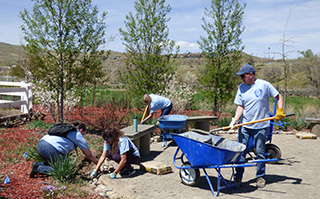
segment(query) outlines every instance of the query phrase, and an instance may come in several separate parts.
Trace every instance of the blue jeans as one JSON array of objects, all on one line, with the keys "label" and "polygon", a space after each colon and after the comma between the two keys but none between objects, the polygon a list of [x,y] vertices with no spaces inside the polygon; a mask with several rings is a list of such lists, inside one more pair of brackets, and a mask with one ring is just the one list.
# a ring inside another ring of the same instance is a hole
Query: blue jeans
[{"label": "blue jeans", "polygon": [[38,154],[40,155],[43,160],[45,160],[45,163],[39,163],[38,172],[41,174],[46,174],[53,171],[53,169],[49,164],[50,161],[53,161],[60,156],[65,156],[55,149],[52,145],[47,142],[43,140],[40,140],[37,147]]},{"label": "blue jeans", "polygon": [[[239,130],[238,141],[238,142],[243,144],[247,146],[248,149],[248,145],[250,138],[251,137],[252,137],[256,154],[258,160],[259,159],[265,159],[265,150],[266,132],[267,128],[259,129],[250,129],[243,127]],[[265,162],[261,163],[257,163],[257,169],[256,176],[259,177],[263,177],[265,174]],[[235,174],[237,178],[242,179],[244,171],[244,167],[237,167],[236,170],[236,174]],[[245,162],[245,158],[247,151],[245,151],[241,157],[240,159],[240,163]]]},{"label": "blue jeans", "polygon": [[171,111],[173,107],[173,105],[171,102],[170,105],[167,107],[161,110],[162,111],[161,116],[166,115],[168,115]]}]

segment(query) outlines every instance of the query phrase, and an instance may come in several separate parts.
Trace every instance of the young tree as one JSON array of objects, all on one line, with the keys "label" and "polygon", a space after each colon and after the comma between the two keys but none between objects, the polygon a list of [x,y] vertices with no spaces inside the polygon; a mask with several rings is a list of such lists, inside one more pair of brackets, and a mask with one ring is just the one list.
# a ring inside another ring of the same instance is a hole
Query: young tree
[{"label": "young tree", "polygon": [[31,59],[34,66],[30,68],[36,84],[40,79],[45,90],[52,91],[55,95],[56,104],[60,113],[60,121],[63,122],[63,113],[65,93],[72,88],[78,87],[82,87],[92,80],[101,70],[100,62],[98,58],[101,52],[99,48],[105,43],[105,30],[106,26],[104,21],[106,17],[106,12],[102,12],[101,19],[98,14],[98,7],[92,5],[91,0],[34,0],[34,6],[32,12],[28,12],[25,8],[24,12],[20,12],[20,16],[24,23],[21,27],[24,34],[24,38],[27,44],[24,46],[26,51],[27,57]]},{"label": "young tree", "polygon": [[301,53],[303,56],[303,58],[299,58],[300,62],[300,65],[304,67],[302,68],[307,71],[307,76],[310,82],[310,86],[311,84],[313,89],[314,88],[317,98],[320,99],[320,57],[312,52],[309,48],[307,51]]},{"label": "young tree", "polygon": [[174,68],[170,63],[177,54],[178,48],[174,54],[175,46],[174,48],[175,43],[169,40],[168,37],[169,30],[166,24],[170,19],[165,16],[169,13],[171,9],[170,5],[165,5],[165,0],[136,0],[134,5],[136,12],[136,14],[129,13],[126,17],[125,24],[125,29],[120,28],[119,30],[124,44],[126,48],[126,61],[125,59],[126,69],[123,71],[118,70],[119,78],[133,96],[141,96],[146,93],[160,93],[164,91],[167,83],[170,81],[174,73]]},{"label": "young tree", "polygon": [[232,94],[236,87],[238,81],[235,81],[235,74],[240,65],[241,53],[244,48],[241,41],[240,36],[244,29],[242,25],[244,9],[246,4],[242,5],[236,0],[212,0],[210,8],[206,8],[204,13],[207,18],[202,17],[203,24],[202,26],[208,37],[200,36],[201,40],[198,43],[206,59],[206,65],[198,78],[200,85],[199,90],[207,99],[213,103],[213,110],[214,114],[231,98]]}]

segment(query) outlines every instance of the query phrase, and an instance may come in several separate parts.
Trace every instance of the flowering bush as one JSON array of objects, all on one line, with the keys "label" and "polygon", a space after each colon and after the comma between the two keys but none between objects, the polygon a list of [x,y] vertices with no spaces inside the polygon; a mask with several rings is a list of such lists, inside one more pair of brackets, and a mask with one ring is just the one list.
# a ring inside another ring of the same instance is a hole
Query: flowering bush
[{"label": "flowering bush", "polygon": [[180,75],[176,72],[173,77],[171,81],[168,84],[165,91],[165,96],[170,99],[173,103],[173,110],[176,112],[180,113],[188,109],[192,100],[192,96],[197,92],[194,88],[196,84],[197,80],[196,75],[188,71],[188,72],[182,75]]},{"label": "flowering bush", "polygon": [[[42,81],[38,82],[38,85],[34,85],[33,92],[34,96],[36,100],[40,105],[42,107],[43,111],[47,112],[51,114],[55,121],[57,120],[57,114],[59,110],[58,109],[60,106],[61,101],[60,100],[59,93],[56,91],[50,91],[45,88],[46,87],[40,86],[43,83],[41,82]],[[64,108],[68,110],[72,107],[76,106],[76,104],[80,101],[80,97],[76,97],[76,93],[75,89],[73,89],[66,91],[66,92],[64,100]]]},{"label": "flowering bush", "polygon": [[52,198],[56,197],[59,193],[66,189],[66,188],[67,187],[63,186],[59,188],[56,187],[52,185],[47,185],[49,186],[42,187],[42,190],[44,194],[43,197],[46,198]]}]

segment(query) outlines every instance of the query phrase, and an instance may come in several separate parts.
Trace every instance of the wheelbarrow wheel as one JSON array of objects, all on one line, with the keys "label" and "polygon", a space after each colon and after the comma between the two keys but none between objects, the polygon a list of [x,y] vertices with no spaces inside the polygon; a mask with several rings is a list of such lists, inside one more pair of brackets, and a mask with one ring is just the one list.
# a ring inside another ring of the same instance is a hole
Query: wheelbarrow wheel
[{"label": "wheelbarrow wheel", "polygon": [[[195,169],[190,168],[186,169],[180,169],[179,171],[179,175],[183,184],[190,186],[196,186],[198,183],[200,179],[200,173],[199,169]],[[192,165],[188,162],[186,162],[181,166],[190,166]]]},{"label": "wheelbarrow wheel", "polygon": [[281,151],[279,147],[274,144],[270,143],[266,144],[266,146],[265,150],[266,154],[269,154],[266,157],[266,159],[270,159],[277,158],[279,161],[281,158]]}]

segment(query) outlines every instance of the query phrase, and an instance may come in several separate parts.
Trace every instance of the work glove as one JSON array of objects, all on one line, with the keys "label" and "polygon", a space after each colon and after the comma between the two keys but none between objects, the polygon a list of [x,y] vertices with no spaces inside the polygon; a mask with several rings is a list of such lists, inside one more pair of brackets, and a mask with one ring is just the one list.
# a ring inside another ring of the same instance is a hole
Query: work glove
[{"label": "work glove", "polygon": [[234,118],[233,117],[229,125],[230,126],[230,130],[235,128],[233,127],[238,123],[238,119]]},{"label": "work glove", "polygon": [[113,179],[115,179],[117,174],[113,172],[114,173],[109,174],[108,177],[108,178]]},{"label": "work glove", "polygon": [[282,112],[284,111],[283,108],[277,108],[275,118],[276,121],[278,121],[284,118],[285,116],[286,115]]},{"label": "work glove", "polygon": [[90,178],[96,177],[97,176],[96,169],[94,169],[90,175]]}]

